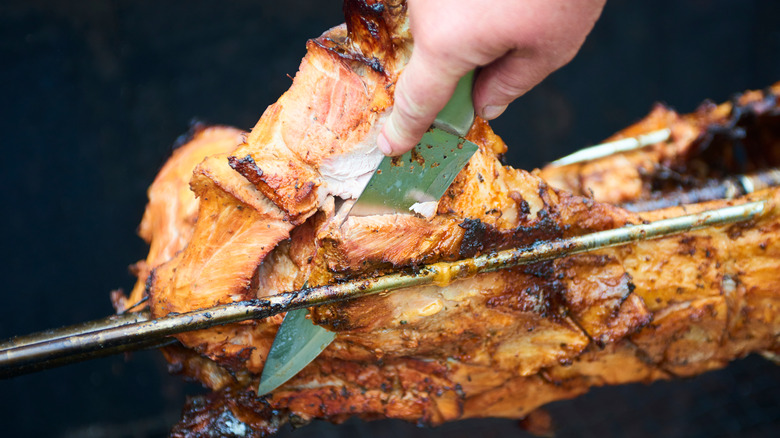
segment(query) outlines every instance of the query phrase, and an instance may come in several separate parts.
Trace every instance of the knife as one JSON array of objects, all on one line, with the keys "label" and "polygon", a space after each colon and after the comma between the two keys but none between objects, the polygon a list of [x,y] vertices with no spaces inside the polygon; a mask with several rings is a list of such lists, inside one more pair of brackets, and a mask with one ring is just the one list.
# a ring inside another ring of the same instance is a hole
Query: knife
[{"label": "knife", "polygon": [[[349,215],[364,216],[382,214],[411,214],[416,213],[429,216],[434,214],[439,200],[478,148],[476,144],[464,139],[474,120],[472,93],[474,70],[459,80],[455,91],[445,107],[438,115],[433,125],[424,135],[416,147],[400,157],[384,157],[363,191],[351,208]],[[258,395],[262,396],[272,391],[294,376],[320,354],[335,338],[335,334],[315,324],[306,317],[308,309],[297,309],[287,313],[278,331],[265,362],[258,388]]]}]

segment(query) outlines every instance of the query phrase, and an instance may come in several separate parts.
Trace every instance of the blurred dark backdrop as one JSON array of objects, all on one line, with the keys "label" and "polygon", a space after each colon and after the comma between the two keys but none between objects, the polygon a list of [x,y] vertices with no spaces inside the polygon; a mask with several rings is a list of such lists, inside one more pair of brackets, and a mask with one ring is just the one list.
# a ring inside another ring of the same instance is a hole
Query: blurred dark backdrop
[{"label": "blurred dark backdrop", "polygon": [[[127,265],[145,256],[146,245],[134,234],[145,204],[145,191],[178,135],[186,131],[192,118],[250,129],[262,113],[289,85],[304,51],[305,40],[342,21],[340,0],[235,1],[13,0],[0,3],[0,184],[5,200],[0,218],[2,298],[0,309],[0,338],[106,316],[112,311],[108,298],[110,289],[132,287]],[[642,117],[655,101],[663,101],[686,113],[707,97],[721,102],[737,91],[764,87],[780,79],[780,2],[759,0],[610,0],[603,16],[577,58],[515,104],[493,126],[510,146],[510,162],[529,169],[599,140]],[[169,375],[159,353],[147,352],[89,362],[0,382],[0,422],[3,436],[100,437],[163,436],[178,417],[185,395],[201,389]],[[780,371],[768,362],[753,356],[720,371],[689,380],[599,389],[577,400],[555,403],[549,408],[561,437],[592,436],[776,436],[780,422]],[[485,420],[460,422],[429,430],[395,422],[366,423],[353,420],[342,426],[319,424],[288,433],[295,437],[322,436],[523,436],[514,420]]]}]

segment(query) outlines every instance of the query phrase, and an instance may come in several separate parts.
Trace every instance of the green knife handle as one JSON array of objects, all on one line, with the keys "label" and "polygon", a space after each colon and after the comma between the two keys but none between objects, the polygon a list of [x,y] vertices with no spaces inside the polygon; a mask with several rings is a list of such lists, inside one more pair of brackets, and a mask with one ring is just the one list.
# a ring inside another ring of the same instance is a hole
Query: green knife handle
[{"label": "green knife handle", "polygon": [[433,126],[449,131],[462,137],[467,133],[474,121],[474,108],[472,94],[475,70],[472,70],[460,79],[452,96],[444,108],[439,112]]}]

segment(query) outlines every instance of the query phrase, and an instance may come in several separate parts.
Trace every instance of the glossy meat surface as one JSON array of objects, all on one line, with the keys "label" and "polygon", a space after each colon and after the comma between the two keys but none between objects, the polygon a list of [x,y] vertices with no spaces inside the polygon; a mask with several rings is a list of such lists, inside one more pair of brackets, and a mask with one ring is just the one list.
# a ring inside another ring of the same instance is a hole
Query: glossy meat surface
[{"label": "glossy meat surface", "polygon": [[[413,268],[425,263],[463,258],[509,248],[758,199],[768,201],[765,215],[750,223],[710,229],[422,287],[312,309],[313,321],[337,333],[335,342],[302,372],[268,396],[258,398],[254,391],[281,316],[179,335],[181,346],[164,349],[173,368],[208,385],[215,393],[192,401],[173,436],[203,436],[240,429],[256,436],[272,433],[285,422],[302,423],[318,418],[339,422],[351,416],[400,419],[427,424],[484,416],[519,418],[548,402],[581,394],[591,387],[691,375],[719,367],[750,352],[777,352],[780,329],[780,246],[778,242],[780,190],[771,188],[734,199],[633,214],[615,205],[651,196],[642,176],[663,166],[712,159],[706,154],[684,154],[715,129],[728,130],[733,108],[720,107],[682,118],[661,109],[619,135],[631,136],[672,124],[674,141],[569,168],[549,168],[532,173],[503,166],[498,157],[507,148],[484,121],[478,120],[467,137],[481,147],[439,203],[436,215],[430,219],[397,215],[345,218],[337,206],[359,193],[359,181],[379,156],[372,143],[392,101],[392,85],[410,48],[403,19],[403,4],[347,1],[348,28],[334,28],[312,43],[290,90],[267,110],[245,141],[213,153],[187,145],[191,160],[171,161],[149,191],[171,197],[160,205],[175,205],[189,186],[198,198],[197,221],[193,222],[190,208],[155,209],[152,199],[146,221],[153,248],[170,248],[146,261],[151,271],[139,270],[154,316],[248,299],[359,276]],[[755,102],[769,102],[761,114],[776,111],[777,97],[761,93],[752,95]],[[770,148],[780,136],[757,135]],[[180,224],[181,233],[166,231],[169,223]],[[371,22],[381,31],[364,35]],[[380,51],[392,39],[394,52]],[[142,298],[135,292],[128,305]],[[184,246],[178,236],[190,236]]]}]

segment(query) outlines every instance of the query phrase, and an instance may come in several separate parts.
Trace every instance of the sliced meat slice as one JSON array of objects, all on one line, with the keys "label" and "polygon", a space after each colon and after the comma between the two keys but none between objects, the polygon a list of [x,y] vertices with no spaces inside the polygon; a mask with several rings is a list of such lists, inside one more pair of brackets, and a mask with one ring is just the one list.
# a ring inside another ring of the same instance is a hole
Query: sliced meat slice
[{"label": "sliced meat slice", "polygon": [[138,280],[129,297],[122,307],[127,308],[140,302],[144,297],[148,275],[152,269],[169,260],[186,246],[191,239],[198,212],[198,202],[189,185],[193,170],[207,156],[230,152],[243,142],[245,132],[231,127],[217,126],[207,127],[197,123],[187,135],[189,139],[186,143],[175,149],[172,155],[161,169],[147,192],[149,200],[138,233],[150,246],[149,253],[145,261],[135,264],[135,270]]}]

